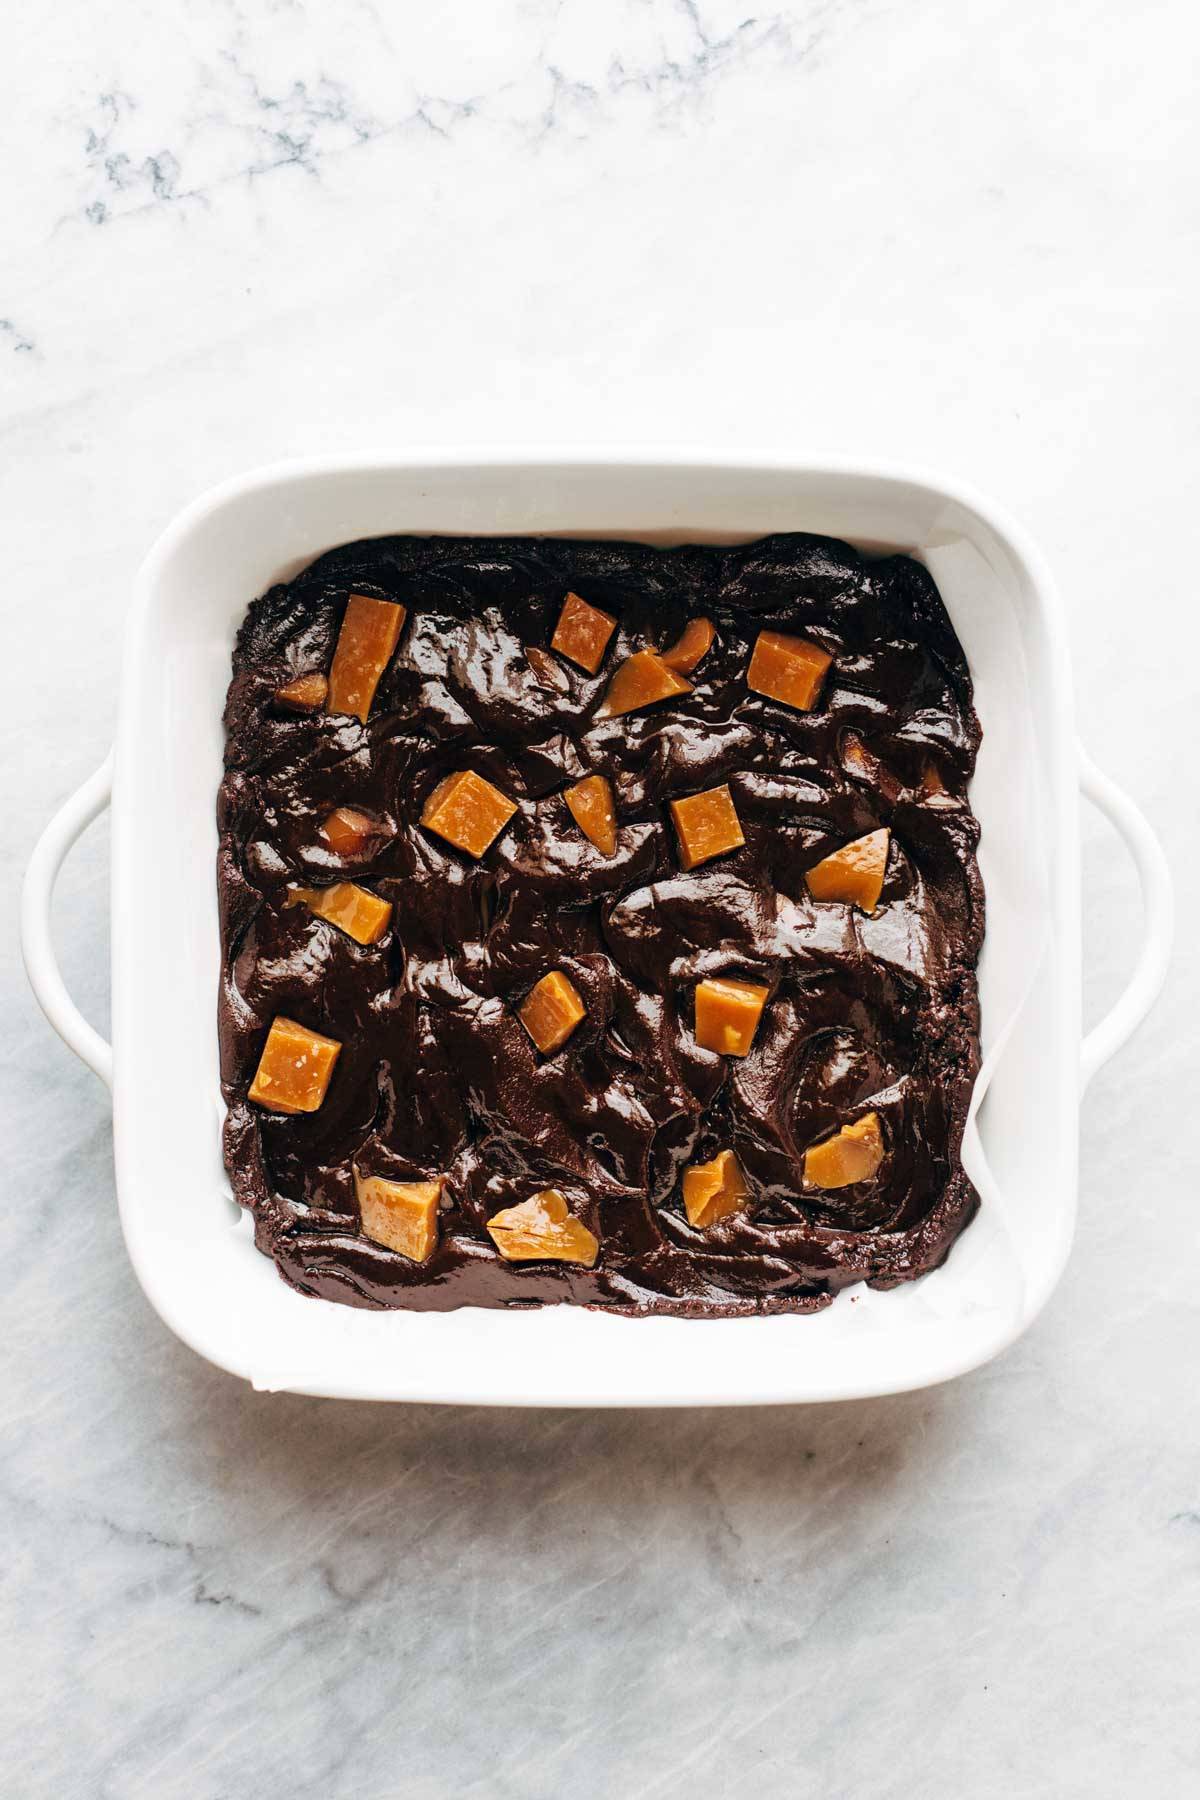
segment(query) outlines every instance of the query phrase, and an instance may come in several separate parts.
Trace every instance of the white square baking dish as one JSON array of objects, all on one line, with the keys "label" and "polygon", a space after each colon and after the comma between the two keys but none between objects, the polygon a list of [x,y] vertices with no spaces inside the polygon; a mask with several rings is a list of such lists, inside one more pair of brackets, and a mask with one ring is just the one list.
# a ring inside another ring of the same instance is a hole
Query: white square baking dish
[{"label": "white square baking dish", "polygon": [[[1126,836],[1142,877],[1148,927],[1138,966],[1121,1002],[1081,1049],[1078,795],[1081,777],[1064,640],[1049,574],[1024,537],[982,500],[932,477],[846,462],[641,453],[597,456],[439,453],[312,461],[251,473],[198,500],[166,531],[141,569],[128,634],[115,758],[64,807],[39,844],[27,879],[22,931],[31,979],[51,1022],[113,1088],[115,1156],[122,1226],[138,1278],[164,1321],[202,1356],[260,1387],[356,1398],[520,1405],[688,1405],[830,1400],[914,1389],[975,1367],[1008,1345],[1032,1320],[1060,1276],[1075,1225],[1078,1107],[1085,1080],[1133,1029],[1160,986],[1170,941],[1170,890],[1160,850],[1134,806],[1084,762],[1082,782]],[[218,966],[215,797],[222,767],[222,710],[235,631],[251,598],[337,543],[389,533],[548,534],[727,543],[795,529],[843,537],[867,550],[904,549],[930,565],[971,663],[984,736],[972,801],[980,818],[989,930],[980,972],[985,1058],[963,1156],[981,1194],[981,1211],[938,1271],[890,1293],[851,1288],[819,1315],[730,1320],[629,1319],[560,1305],[535,1312],[373,1313],[301,1296],[282,1282],[231,1198],[221,1163],[216,1021]],[[73,1008],[59,978],[48,935],[50,889],[67,847],[110,796],[112,807],[113,1044],[111,1052]]]}]

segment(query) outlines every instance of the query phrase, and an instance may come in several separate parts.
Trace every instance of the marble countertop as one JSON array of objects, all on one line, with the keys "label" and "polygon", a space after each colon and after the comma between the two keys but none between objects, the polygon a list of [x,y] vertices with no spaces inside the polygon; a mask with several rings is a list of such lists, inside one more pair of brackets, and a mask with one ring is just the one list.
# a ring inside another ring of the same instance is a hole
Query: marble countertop
[{"label": "marble countertop", "polygon": [[[2,1758],[13,1795],[161,1800],[736,1795],[912,1800],[1177,1795],[1196,1789],[1200,1492],[1196,1396],[1200,1293],[1194,1112],[1198,954],[1188,938],[1154,1018],[1093,1086],[1083,1110],[1080,1233],[1065,1280],[1032,1331],[999,1361],[954,1385],[889,1401],[769,1412],[605,1415],[392,1409],[255,1394],[173,1341],[142,1299],[116,1225],[107,1096],[43,1025],[16,955],[16,885],[40,825],[111,742],[121,628],[134,571],[151,539],[189,497],[234,471],[295,452],[415,444],[669,441],[855,452],[925,462],[977,483],[1021,517],[1049,555],[1067,601],[1083,740],[1141,801],[1164,838],[1183,897],[1200,877],[1190,788],[1197,715],[1200,419],[1197,17],[1192,1],[797,0],[756,13],[734,0],[451,0],[423,10],[291,0],[67,0],[9,35],[0,122],[8,153],[0,281],[0,426],[9,657],[3,961],[6,1169]],[[1114,837],[1084,817],[1086,1016],[1096,1018],[1118,991],[1140,929],[1134,877]],[[57,913],[68,980],[97,1022],[107,1017],[106,842],[98,826],[69,865]]]}]

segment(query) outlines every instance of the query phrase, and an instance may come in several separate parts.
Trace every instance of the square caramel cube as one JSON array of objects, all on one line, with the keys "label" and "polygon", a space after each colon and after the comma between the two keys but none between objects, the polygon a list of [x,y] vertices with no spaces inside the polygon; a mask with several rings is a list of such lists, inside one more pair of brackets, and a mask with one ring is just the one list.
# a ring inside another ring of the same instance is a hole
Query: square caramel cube
[{"label": "square caramel cube", "polygon": [[395,650],[407,613],[403,605],[353,593],[349,597],[328,679],[327,709],[330,713],[354,715],[366,723],[378,684]]},{"label": "square caramel cube", "polygon": [[802,711],[811,710],[816,700],[825,674],[833,659],[829,653],[805,639],[765,629],[759,633],[747,672],[747,684],[754,691]]},{"label": "square caramel cube", "polygon": [[375,1176],[364,1177],[355,1166],[353,1173],[362,1229],[366,1237],[416,1263],[426,1263],[436,1247],[439,1203],[445,1182],[444,1176],[432,1181],[399,1182]]},{"label": "square caramel cube", "polygon": [[271,1111],[287,1114],[316,1112],[322,1104],[342,1045],[280,1014],[272,1023],[249,1093],[249,1099]]},{"label": "square caramel cube", "polygon": [[591,674],[598,671],[617,621],[614,617],[591,605],[572,592],[568,592],[551,643],[552,648]]},{"label": "square caramel cube", "polygon": [[683,868],[688,871],[708,860],[744,845],[745,841],[731,793],[727,783],[715,788],[671,802],[670,809],[680,845],[680,856]]},{"label": "square caramel cube", "polygon": [[702,1047],[724,1055],[743,1057],[749,1053],[769,991],[768,987],[728,978],[715,978],[699,981],[695,991],[695,1038]]},{"label": "square caramel cube", "polygon": [[464,770],[451,775],[436,787],[426,801],[421,816],[421,824],[475,858],[481,857],[517,811],[517,803],[472,770]]},{"label": "square caramel cube", "polygon": [[324,888],[314,889],[299,887],[290,890],[289,904],[304,904],[314,915],[331,923],[361,945],[375,945],[384,936],[390,923],[393,909],[391,904],[369,890],[350,882],[338,882]]},{"label": "square caramel cube", "polygon": [[577,991],[566,975],[560,971],[552,971],[536,983],[519,1010],[519,1017],[529,1035],[540,1052],[550,1054],[559,1049],[568,1039],[585,1015],[586,1009]]}]

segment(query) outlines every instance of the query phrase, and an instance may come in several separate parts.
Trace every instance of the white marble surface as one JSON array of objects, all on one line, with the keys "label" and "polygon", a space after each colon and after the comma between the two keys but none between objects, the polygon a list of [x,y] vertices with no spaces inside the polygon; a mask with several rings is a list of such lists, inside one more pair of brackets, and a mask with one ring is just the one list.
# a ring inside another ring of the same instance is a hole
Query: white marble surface
[{"label": "white marble surface", "polygon": [[[1187,942],[1154,1020],[1094,1087],[1083,1112],[1081,1231],[1066,1279],[1036,1328],[998,1363],[947,1388],[883,1403],[749,1414],[582,1416],[392,1410],[253,1395],[170,1339],[139,1294],[115,1222],[106,1095],[49,1034],[24,989],[15,952],[15,884],[40,823],[109,745],[121,625],[134,569],[152,537],[186,499],[227,473],[296,451],[414,443],[664,440],[860,451],[933,463],[991,489],[1043,542],[1067,596],[1084,738],[1141,800],[1165,838],[1184,897],[1200,877],[1195,844],[1200,428],[1197,16],[1193,0],[795,0],[754,15],[742,0],[452,0],[422,8],[308,0],[70,0],[8,22],[0,117],[6,169],[0,261],[0,376],[7,679],[3,1058],[6,1153],[2,1786],[11,1795],[165,1800],[824,1794],[849,1800],[1175,1795],[1197,1792],[1200,1264],[1194,1144],[1198,956]],[[1084,819],[1089,1016],[1115,995],[1139,929],[1131,872],[1104,828]],[[69,978],[97,1019],[107,1008],[105,842],[98,829],[73,862],[58,913]]]}]

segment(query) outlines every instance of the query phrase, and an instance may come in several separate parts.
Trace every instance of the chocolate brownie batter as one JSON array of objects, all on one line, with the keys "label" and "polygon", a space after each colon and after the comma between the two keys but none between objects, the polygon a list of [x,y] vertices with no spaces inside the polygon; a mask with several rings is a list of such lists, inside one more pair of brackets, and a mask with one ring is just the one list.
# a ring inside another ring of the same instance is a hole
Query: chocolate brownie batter
[{"label": "chocolate brownie batter", "polygon": [[[873,560],[834,540],[787,534],[731,549],[552,540],[385,538],[340,547],[253,603],[237,641],[226,713],[226,772],[219,798],[222,970],[220,1018],[226,1161],[237,1200],[253,1212],[257,1242],[298,1290],[368,1307],[517,1306],[569,1300],[627,1313],[726,1316],[817,1308],[853,1281],[887,1288],[939,1265],[978,1204],[959,1155],[978,1054],[977,961],[985,920],[968,789],[980,735],[967,665],[929,572],[902,555]],[[328,670],[351,592],[404,603],[408,616],[365,723],[352,716],[290,710],[273,696],[298,674]],[[342,1044],[324,1101],[314,1113],[281,1116],[247,1099],[269,1026],[281,1014]],[[595,1266],[501,1260],[485,1221],[544,1188],[556,1188],[600,1242]],[[446,1178],[432,1257],[417,1264],[362,1233],[352,1166],[399,1182]],[[717,628],[689,693],[620,717],[596,718],[615,666],[636,650],[668,646],[697,615]],[[517,814],[477,861],[418,823],[432,789],[466,767],[518,802]],[[749,691],[746,669],[761,629],[799,635],[834,656],[811,712]],[[884,825],[892,832],[882,896],[873,914],[810,896],[804,873],[833,850]],[[770,990],[749,1055],[739,1059],[699,1047],[694,1036],[696,982],[719,975]],[[727,783],[746,844],[685,873],[667,802]],[[804,1151],[870,1109],[882,1125],[884,1159],[872,1179],[825,1191],[804,1182]],[[680,1192],[685,1167],[733,1150],[750,1192],[742,1208],[703,1231],[688,1224]],[[288,894],[352,880],[395,906],[381,942],[363,946]],[[561,1050],[542,1056],[517,1014],[531,987],[551,969],[566,973],[587,1011]],[[618,618],[594,677],[548,649],[568,591]],[[611,859],[588,842],[563,801],[564,788],[593,772],[612,780],[620,836]],[[340,858],[321,842],[319,822],[339,805],[363,810],[379,823],[363,853]]]}]

